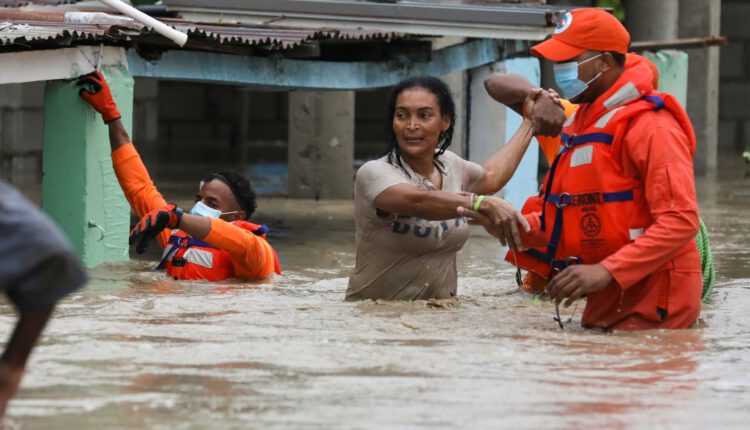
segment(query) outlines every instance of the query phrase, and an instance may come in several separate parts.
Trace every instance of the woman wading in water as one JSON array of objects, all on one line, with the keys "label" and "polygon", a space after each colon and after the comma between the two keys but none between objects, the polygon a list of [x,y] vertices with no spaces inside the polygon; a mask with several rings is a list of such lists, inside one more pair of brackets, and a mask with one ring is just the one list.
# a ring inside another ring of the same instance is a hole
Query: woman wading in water
[{"label": "woman wading in water", "polygon": [[[521,160],[534,132],[533,122],[527,118],[508,144],[481,166],[461,158],[447,149],[451,143],[455,121],[455,106],[447,85],[436,77],[417,77],[403,81],[395,87],[389,100],[389,145],[383,157],[365,163],[357,172],[354,192],[357,254],[355,272],[350,276],[346,300],[376,299],[409,300],[452,297],[456,295],[457,285],[456,254],[468,239],[469,229],[465,209],[476,208],[480,214],[473,217],[511,249],[520,243],[519,228],[529,229],[525,219],[507,202],[499,198],[483,195],[495,193],[507,183]],[[554,98],[539,91],[525,101],[525,112],[532,112],[534,98],[555,104]]]}]

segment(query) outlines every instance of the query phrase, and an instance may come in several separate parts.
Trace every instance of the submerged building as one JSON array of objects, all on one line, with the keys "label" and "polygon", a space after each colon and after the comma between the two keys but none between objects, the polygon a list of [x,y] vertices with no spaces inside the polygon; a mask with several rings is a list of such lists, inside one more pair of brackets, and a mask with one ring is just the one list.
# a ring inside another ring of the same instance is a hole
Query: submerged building
[{"label": "submerged building", "polygon": [[[484,91],[483,80],[493,72],[521,73],[537,84],[550,83],[542,65],[527,52],[530,45],[544,39],[570,7],[591,6],[595,2],[524,2],[520,5],[497,1],[213,0],[164,0],[161,5],[140,5],[141,10],[188,35],[188,43],[181,48],[152,29],[119,15],[98,1],[31,0],[0,0],[0,107],[3,113],[0,123],[2,176],[28,191],[59,222],[89,266],[127,258],[128,206],[112,173],[105,126],[78,97],[74,77],[100,67],[111,83],[125,123],[161,190],[178,192],[188,170],[192,177],[219,167],[249,172],[260,191],[311,199],[350,199],[356,165],[384,150],[385,98],[389,87],[406,77],[424,74],[438,75],[450,84],[459,109],[452,151],[481,163],[507,141],[521,119],[514,113],[491,101]],[[531,149],[503,195],[518,205],[537,189],[538,151]],[[668,54],[661,60],[665,69],[684,70],[686,56]],[[716,144],[708,145],[698,170],[707,171],[715,167]],[[675,39],[671,34],[646,35],[650,47],[660,47],[659,39]],[[715,128],[699,128],[716,136],[715,112],[699,107]],[[712,76],[702,87],[691,85],[692,94],[719,81]],[[688,76],[674,77],[686,90]],[[713,48],[700,48],[702,55],[710,56]],[[700,3],[710,7],[717,2],[675,2]]]}]

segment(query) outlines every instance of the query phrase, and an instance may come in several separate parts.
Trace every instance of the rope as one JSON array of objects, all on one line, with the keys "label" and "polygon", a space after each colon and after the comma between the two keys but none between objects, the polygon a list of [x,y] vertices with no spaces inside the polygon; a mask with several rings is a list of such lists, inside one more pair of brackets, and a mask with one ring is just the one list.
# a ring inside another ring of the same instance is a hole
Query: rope
[{"label": "rope", "polygon": [[707,229],[701,218],[699,231],[696,237],[697,246],[701,260],[701,264],[703,276],[703,282],[702,301],[706,302],[715,286],[715,273],[713,265],[713,259],[709,241]]}]

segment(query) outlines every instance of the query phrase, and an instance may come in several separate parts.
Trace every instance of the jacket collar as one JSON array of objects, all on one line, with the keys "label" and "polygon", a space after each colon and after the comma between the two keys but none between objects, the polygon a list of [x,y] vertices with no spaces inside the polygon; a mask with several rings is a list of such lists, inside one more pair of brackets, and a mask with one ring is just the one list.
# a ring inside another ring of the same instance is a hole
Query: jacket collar
[{"label": "jacket collar", "polygon": [[653,85],[653,74],[646,64],[635,64],[625,70],[618,80],[592,103],[585,103],[580,105],[575,119],[575,124],[584,126],[575,128],[581,130],[588,128],[599,118],[611,110],[631,103],[650,93],[654,90]]}]

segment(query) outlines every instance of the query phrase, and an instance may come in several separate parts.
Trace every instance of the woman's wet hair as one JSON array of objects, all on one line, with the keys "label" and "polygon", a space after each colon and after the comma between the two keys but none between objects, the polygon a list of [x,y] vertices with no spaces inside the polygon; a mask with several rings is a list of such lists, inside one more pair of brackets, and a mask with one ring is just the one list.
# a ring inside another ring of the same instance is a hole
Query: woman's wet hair
[{"label": "woman's wet hair", "polygon": [[217,180],[221,181],[229,187],[240,207],[246,214],[245,219],[249,219],[257,207],[256,199],[256,195],[248,179],[238,173],[230,171],[211,173],[203,178],[201,183]]},{"label": "woman's wet hair", "polygon": [[450,127],[445,131],[440,133],[440,139],[435,156],[436,159],[445,152],[452,142],[454,127],[456,120],[456,113],[455,104],[449,88],[441,79],[431,76],[419,76],[406,79],[397,84],[392,90],[388,100],[386,126],[386,136],[388,145],[386,150],[382,155],[387,155],[388,161],[392,164],[397,165],[403,168],[400,150],[393,127],[393,120],[396,110],[396,103],[399,96],[406,90],[414,88],[422,88],[430,92],[436,96],[440,110],[440,115],[450,117]]}]

